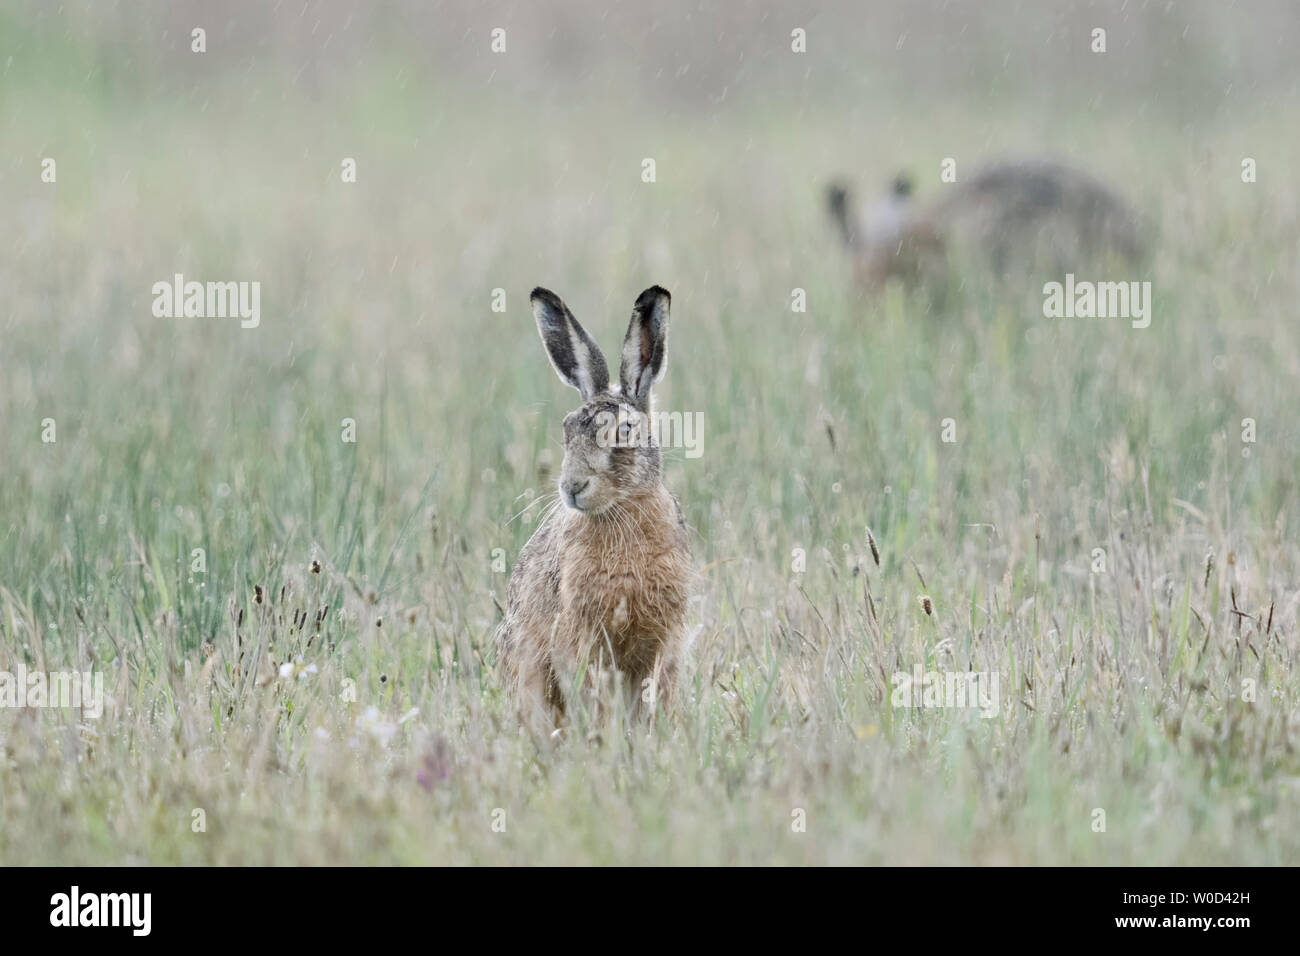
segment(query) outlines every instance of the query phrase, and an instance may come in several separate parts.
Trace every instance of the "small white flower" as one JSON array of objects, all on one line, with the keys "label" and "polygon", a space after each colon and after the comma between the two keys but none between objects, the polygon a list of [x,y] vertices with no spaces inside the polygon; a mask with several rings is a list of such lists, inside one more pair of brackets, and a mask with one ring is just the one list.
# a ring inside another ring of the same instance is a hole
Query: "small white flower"
[{"label": "small white flower", "polygon": [[279,676],[282,678],[295,678],[298,680],[304,680],[308,674],[317,674],[317,667],[314,663],[309,665],[304,666],[302,655],[298,655],[293,663],[286,662],[279,667]]},{"label": "small white flower", "polygon": [[374,706],[369,706],[357,721],[357,729],[369,735],[383,746],[386,747],[399,728],[397,723],[381,719],[378,708]]}]

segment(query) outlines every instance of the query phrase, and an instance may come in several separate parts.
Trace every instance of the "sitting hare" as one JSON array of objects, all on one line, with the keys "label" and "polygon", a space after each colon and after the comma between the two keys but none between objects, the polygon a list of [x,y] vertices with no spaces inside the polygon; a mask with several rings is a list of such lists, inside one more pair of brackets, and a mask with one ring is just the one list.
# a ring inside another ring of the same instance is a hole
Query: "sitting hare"
[{"label": "sitting hare", "polygon": [[[563,506],[549,515],[520,552],[509,586],[507,610],[499,632],[501,659],[523,719],[537,729],[550,729],[564,713],[567,692],[601,695],[603,677],[612,673],[624,682],[625,700],[635,701],[638,713],[668,701],[686,644],[685,620],[692,575],[687,533],[680,505],[662,484],[661,456],[652,432],[651,389],[665,373],[670,294],[656,285],[637,298],[623,344],[618,385],[611,385],[606,362],[598,346],[556,294],[537,287],[530,298],[543,345],[561,380],[578,390],[583,403],[564,418],[564,454],[559,485]],[[573,687],[580,671],[583,685]]]}]

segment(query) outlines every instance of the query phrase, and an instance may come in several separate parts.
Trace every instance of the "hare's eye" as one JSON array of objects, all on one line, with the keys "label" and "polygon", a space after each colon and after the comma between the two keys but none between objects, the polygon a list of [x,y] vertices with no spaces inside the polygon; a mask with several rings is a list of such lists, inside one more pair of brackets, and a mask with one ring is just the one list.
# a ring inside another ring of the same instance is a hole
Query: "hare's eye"
[{"label": "hare's eye", "polygon": [[618,436],[619,444],[625,447],[632,444],[635,433],[635,426],[633,422],[626,421],[620,424],[618,431]]}]

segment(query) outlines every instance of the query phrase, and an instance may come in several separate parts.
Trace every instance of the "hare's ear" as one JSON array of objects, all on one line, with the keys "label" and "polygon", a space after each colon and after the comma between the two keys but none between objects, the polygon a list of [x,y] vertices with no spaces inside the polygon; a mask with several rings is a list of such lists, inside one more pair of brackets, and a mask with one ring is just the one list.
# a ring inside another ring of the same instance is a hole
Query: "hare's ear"
[{"label": "hare's ear", "polygon": [[851,209],[851,199],[847,187],[839,183],[831,183],[827,189],[827,199],[829,211],[839,231],[845,246],[851,249],[857,245],[858,238],[854,215]]},{"label": "hare's ear", "polygon": [[671,296],[663,287],[655,286],[643,291],[636,301],[623,345],[620,372],[621,391],[632,404],[644,411],[649,411],[651,389],[662,377],[666,368],[666,352]]},{"label": "hare's ear", "polygon": [[599,348],[557,295],[540,287],[533,290],[530,300],[541,338],[551,362],[562,381],[578,390],[584,401],[609,388],[609,374],[605,360]]}]

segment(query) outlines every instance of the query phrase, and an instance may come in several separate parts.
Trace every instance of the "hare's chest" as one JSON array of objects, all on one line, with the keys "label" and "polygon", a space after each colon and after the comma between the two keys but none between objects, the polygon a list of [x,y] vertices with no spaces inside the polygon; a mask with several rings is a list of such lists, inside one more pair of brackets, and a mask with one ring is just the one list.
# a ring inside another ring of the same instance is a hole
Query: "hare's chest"
[{"label": "hare's chest", "polygon": [[566,577],[564,589],[565,602],[575,617],[584,625],[583,629],[608,634],[616,634],[635,629],[643,629],[654,620],[654,607],[658,599],[639,573],[607,565],[583,569]]},{"label": "hare's chest", "polygon": [[641,553],[634,560],[622,561],[611,555],[607,560],[573,568],[574,573],[566,575],[562,589],[566,604],[587,631],[600,635],[644,634],[672,630],[680,622],[685,606],[685,596],[681,584],[682,573],[667,556]]}]

